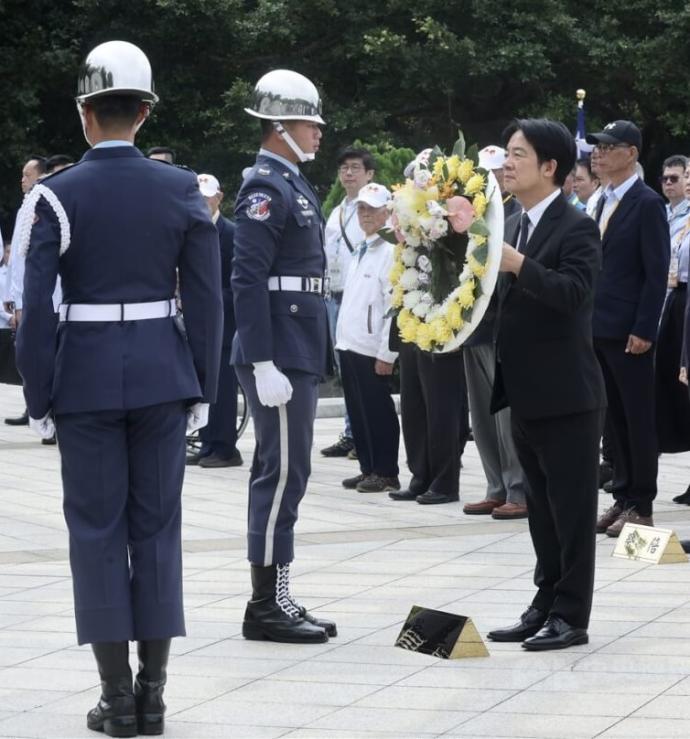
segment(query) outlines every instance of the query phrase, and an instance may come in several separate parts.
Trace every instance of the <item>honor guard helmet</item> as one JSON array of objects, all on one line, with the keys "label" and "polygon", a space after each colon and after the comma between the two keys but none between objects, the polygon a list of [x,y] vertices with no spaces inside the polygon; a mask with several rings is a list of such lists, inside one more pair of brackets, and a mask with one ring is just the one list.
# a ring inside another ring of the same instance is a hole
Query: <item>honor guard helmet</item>
[{"label": "honor guard helmet", "polygon": [[102,96],[116,94],[137,96],[152,107],[159,99],[154,90],[151,66],[147,57],[142,50],[133,44],[123,41],[108,41],[94,48],[87,56],[79,72],[77,102],[81,104]]},{"label": "honor guard helmet", "polygon": [[274,121],[297,120],[308,121],[322,125],[325,123],[321,116],[321,101],[317,88],[309,79],[300,74],[290,70],[279,69],[266,73],[255,85],[252,106],[244,109],[249,114],[258,118]]}]

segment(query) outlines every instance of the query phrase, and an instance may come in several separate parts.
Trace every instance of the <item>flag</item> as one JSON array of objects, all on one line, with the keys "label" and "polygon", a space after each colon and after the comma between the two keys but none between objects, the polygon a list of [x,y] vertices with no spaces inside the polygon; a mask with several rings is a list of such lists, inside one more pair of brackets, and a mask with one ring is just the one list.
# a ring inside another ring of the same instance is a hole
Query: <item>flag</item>
[{"label": "flag", "polygon": [[577,148],[577,155],[578,159],[590,155],[594,147],[586,142],[585,112],[584,107],[584,90],[578,90],[578,101],[577,120],[575,140]]}]

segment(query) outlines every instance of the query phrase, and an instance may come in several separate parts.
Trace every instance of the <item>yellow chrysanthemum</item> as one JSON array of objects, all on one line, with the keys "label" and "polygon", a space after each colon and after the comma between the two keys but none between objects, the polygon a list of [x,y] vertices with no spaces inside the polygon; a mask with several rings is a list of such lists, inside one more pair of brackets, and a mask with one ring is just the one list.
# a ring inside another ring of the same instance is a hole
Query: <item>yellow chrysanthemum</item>
[{"label": "yellow chrysanthemum", "polygon": [[469,179],[465,185],[465,195],[471,196],[484,190],[485,184],[485,179],[482,175],[478,174],[473,174]]},{"label": "yellow chrysanthemum", "polygon": [[435,177],[440,179],[443,178],[443,167],[445,163],[445,158],[440,156],[435,160],[433,167],[433,174]]},{"label": "yellow chrysanthemum", "polygon": [[446,161],[446,165],[448,172],[448,179],[451,181],[458,179],[458,171],[461,163],[459,157],[456,155],[451,155]]},{"label": "yellow chrysanthemum", "polygon": [[399,308],[403,305],[404,292],[403,288],[398,284],[394,287],[391,298],[391,304],[393,308]]},{"label": "yellow chrysanthemum", "polygon": [[478,247],[483,245],[487,242],[487,238],[486,236],[478,235],[472,235],[472,240],[475,246]]},{"label": "yellow chrysanthemum", "polygon": [[453,337],[453,332],[451,328],[444,317],[440,316],[432,320],[429,326],[432,338],[437,343],[444,344]]},{"label": "yellow chrysanthemum", "polygon": [[486,197],[483,192],[479,192],[474,196],[472,204],[476,213],[477,217],[482,217],[486,210],[487,205],[487,201]]},{"label": "yellow chrysanthemum", "polygon": [[462,318],[460,305],[456,302],[452,302],[448,308],[445,317],[448,324],[453,330],[457,331],[462,328],[464,322]]},{"label": "yellow chrysanthemum", "polygon": [[398,328],[402,329],[413,317],[412,312],[408,309],[404,308],[397,314],[397,322]]},{"label": "yellow chrysanthemum", "polygon": [[401,260],[397,260],[393,265],[389,274],[389,279],[391,283],[395,286],[397,285],[405,269],[405,267]]},{"label": "yellow chrysanthemum", "polygon": [[474,169],[474,163],[472,159],[464,159],[459,165],[457,172],[457,179],[464,184],[469,180],[473,173]]},{"label": "yellow chrysanthemum", "polygon": [[459,289],[457,297],[457,301],[461,308],[466,309],[471,307],[474,303],[474,292],[475,284],[474,279],[469,279]]},{"label": "yellow chrysanthemum", "polygon": [[394,260],[394,261],[398,261],[401,260],[402,253],[405,246],[401,243],[397,243],[394,248],[393,254]]},{"label": "yellow chrysanthemum", "polygon": [[416,335],[415,342],[420,349],[427,351],[431,349],[432,338],[431,329],[427,324],[420,322],[416,329]]},{"label": "yellow chrysanthemum", "polygon": [[476,277],[481,278],[485,276],[487,270],[487,266],[479,263],[473,255],[468,256],[468,263],[470,268],[472,272]]}]

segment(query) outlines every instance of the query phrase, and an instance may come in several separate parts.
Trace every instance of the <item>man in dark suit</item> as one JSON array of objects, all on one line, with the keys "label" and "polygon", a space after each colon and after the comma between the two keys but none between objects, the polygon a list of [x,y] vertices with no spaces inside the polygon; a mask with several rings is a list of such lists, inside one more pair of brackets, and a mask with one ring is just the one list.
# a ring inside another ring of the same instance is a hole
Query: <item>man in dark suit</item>
[{"label": "man in dark suit", "polygon": [[223,334],[223,349],[221,355],[216,402],[210,406],[208,424],[200,430],[199,437],[202,443],[200,451],[187,457],[187,465],[197,465],[203,468],[220,468],[242,465],[243,459],[237,447],[237,399],[238,383],[236,374],[230,360],[232,341],[235,331],[234,305],[231,283],[232,260],[234,251],[234,224],[220,213],[220,204],[224,197],[217,178],[210,174],[199,174],[198,178],[200,191],[206,201],[212,219],[218,229],[221,263],[221,277],[224,313]]},{"label": "man in dark suit", "polygon": [[595,281],[600,265],[600,243],[594,221],[568,203],[559,189],[575,163],[576,151],[572,136],[562,124],[547,120],[515,120],[505,131],[508,153],[505,169],[505,185],[520,201],[523,213],[506,221],[506,238],[511,245],[504,243],[499,286],[501,300],[497,339],[497,367],[492,406],[495,411],[509,404],[517,454],[528,481],[527,500],[529,526],[536,555],[535,583],[539,591],[517,625],[488,633],[494,641],[521,641],[527,650],[557,649],[586,643],[594,580],[595,536],[598,478],[598,449],[605,403],[604,382],[593,348],[591,322]]},{"label": "man in dark suit", "polygon": [[593,319],[596,352],[604,374],[609,406],[609,421],[614,451],[614,475],[612,489],[615,502],[597,521],[597,531],[617,538],[626,522],[653,526],[652,508],[657,489],[658,453],[654,396],[654,350],[660,316],[666,294],[670,256],[670,236],[663,199],[638,177],[636,170],[642,139],[639,129],[629,121],[620,120],[607,125],[604,131],[587,136],[588,142],[596,145],[599,154],[598,169],[609,180],[595,213],[602,236],[602,271],[597,287]]},{"label": "man in dark suit", "polygon": [[[185,634],[182,594],[181,501],[185,454],[185,433],[203,425],[209,404],[215,399],[221,343],[222,313],[218,236],[192,173],[146,158],[134,145],[135,135],[156,102],[148,60],[140,49],[124,41],[102,43],[88,55],[79,77],[78,105],[86,139],[92,147],[80,162],[45,179],[30,194],[31,215],[22,226],[27,244],[23,313],[17,341],[17,362],[24,381],[31,426],[45,439],[56,427],[62,461],[65,518],[69,532],[78,643],[91,643],[101,677],[102,699],[87,716],[87,727],[116,737],[162,733],[165,707],[162,697],[171,637]],[[58,273],[64,289],[58,328],[51,298]],[[128,641],[137,641],[140,669],[133,686]],[[176,319],[174,298],[178,273],[186,329]]]}]

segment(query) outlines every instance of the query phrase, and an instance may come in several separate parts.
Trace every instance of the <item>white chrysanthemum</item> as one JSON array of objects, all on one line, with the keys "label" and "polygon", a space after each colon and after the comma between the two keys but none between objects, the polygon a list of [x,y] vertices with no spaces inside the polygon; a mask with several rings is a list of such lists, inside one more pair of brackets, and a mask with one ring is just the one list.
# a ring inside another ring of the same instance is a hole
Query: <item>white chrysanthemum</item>
[{"label": "white chrysanthemum", "polygon": [[414,181],[415,187],[421,189],[425,189],[432,177],[432,173],[426,169],[416,168],[414,172]]},{"label": "white chrysanthemum", "polygon": [[432,271],[432,267],[430,259],[424,255],[420,255],[417,261],[417,266],[422,272],[428,273]]},{"label": "white chrysanthemum", "polygon": [[417,230],[412,230],[412,229],[405,232],[405,240],[408,245],[412,247],[416,247],[421,246],[422,240],[421,236]]},{"label": "white chrysanthemum", "polygon": [[403,299],[403,307],[409,310],[413,310],[416,305],[419,304],[423,294],[420,290],[413,290],[407,293],[406,293]]},{"label": "white chrysanthemum", "polygon": [[410,267],[405,270],[400,278],[399,283],[405,291],[416,290],[419,284],[419,272],[414,268]]},{"label": "white chrysanthemum", "polygon": [[426,302],[420,302],[412,309],[412,313],[419,318],[424,318],[429,311],[430,307]]},{"label": "white chrysanthemum", "polygon": [[424,272],[419,272],[419,283],[420,287],[425,287],[429,285],[431,281],[431,277],[430,273]]},{"label": "white chrysanthemum", "polygon": [[414,267],[417,259],[417,254],[414,248],[408,247],[403,250],[401,255],[401,259],[403,263],[406,267]]},{"label": "white chrysanthemum", "polygon": [[440,217],[435,219],[431,229],[430,228],[429,234],[430,238],[434,240],[438,240],[447,234],[448,230],[448,221],[444,218]]},{"label": "white chrysanthemum", "polygon": [[442,217],[447,215],[447,211],[435,200],[431,200],[427,202],[427,209],[430,215],[437,217]]}]

